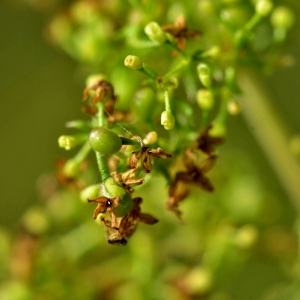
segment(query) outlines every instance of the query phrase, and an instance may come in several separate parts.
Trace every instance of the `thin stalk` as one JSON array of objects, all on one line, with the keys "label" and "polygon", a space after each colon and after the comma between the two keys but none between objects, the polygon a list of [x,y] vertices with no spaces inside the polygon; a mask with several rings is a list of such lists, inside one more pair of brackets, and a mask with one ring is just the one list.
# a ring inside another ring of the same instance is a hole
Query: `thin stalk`
[{"label": "thin stalk", "polygon": [[245,93],[244,94],[243,112],[246,120],[251,126],[254,124],[258,130],[252,131],[257,139],[285,189],[288,195],[290,200],[300,214],[300,170],[299,163],[291,153],[288,147],[289,133],[280,115],[274,108],[270,97],[257,74],[251,70],[242,70],[239,77],[241,86]]},{"label": "thin stalk", "polygon": [[170,104],[170,100],[169,93],[168,89],[166,89],[164,90],[165,106],[165,110],[171,113],[172,113]]},{"label": "thin stalk", "polygon": [[90,152],[91,150],[91,148],[88,142],[86,142],[78,152],[75,156],[74,159],[78,162],[80,163],[84,161]]},{"label": "thin stalk", "polygon": [[180,54],[185,60],[189,60],[189,58],[187,54],[178,47],[178,46],[167,40],[165,44]]},{"label": "thin stalk", "polygon": [[[111,176],[106,166],[106,163],[104,159],[104,155],[102,153],[96,152],[96,156],[99,170],[101,175],[102,182],[106,182],[104,181]],[[105,118],[104,111],[104,102],[102,101],[97,104],[98,110],[98,122],[99,126],[104,126],[104,116]]]}]

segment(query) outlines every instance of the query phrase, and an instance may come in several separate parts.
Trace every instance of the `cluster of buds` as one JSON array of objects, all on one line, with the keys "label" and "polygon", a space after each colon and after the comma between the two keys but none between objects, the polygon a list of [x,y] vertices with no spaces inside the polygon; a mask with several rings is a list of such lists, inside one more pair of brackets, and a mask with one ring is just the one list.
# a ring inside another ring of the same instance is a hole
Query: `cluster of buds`
[{"label": "cluster of buds", "polygon": [[[138,223],[154,224],[158,221],[152,216],[141,213],[141,198],[132,198],[135,186],[145,183],[145,178],[135,178],[143,172],[150,173],[154,169],[162,173],[170,184],[167,208],[175,213],[182,221],[179,204],[189,195],[189,185],[195,185],[211,193],[215,189],[207,174],[214,166],[218,157],[215,147],[223,144],[226,134],[226,122],[228,113],[235,116],[240,110],[240,104],[236,99],[241,93],[237,80],[237,68],[240,60],[253,60],[252,51],[247,51],[251,35],[262,19],[271,14],[271,22],[274,28],[274,40],[277,46],[285,37],[286,32],[294,23],[292,11],[280,6],[273,11],[273,2],[269,0],[257,0],[255,4],[253,17],[243,22],[233,30],[231,44],[221,45],[212,44],[206,49],[200,49],[191,54],[186,51],[187,42],[203,37],[199,30],[189,30],[185,16],[178,17],[174,24],[162,25],[153,20],[144,27],[144,32],[150,41],[127,41],[131,45],[171,48],[170,57],[179,56],[179,64],[164,75],[160,75],[137,55],[127,55],[123,64],[133,72],[142,73],[147,79],[142,82],[142,87],[133,97],[131,109],[127,112],[115,109],[117,97],[113,85],[100,75],[89,77],[82,101],[89,104],[82,108],[92,116],[92,122],[77,121],[69,122],[69,126],[82,131],[72,136],[64,135],[59,138],[59,146],[68,150],[83,145],[78,154],[66,163],[61,172],[65,172],[65,182],[72,181],[81,172],[81,168],[90,150],[95,151],[102,182],[101,184],[90,186],[82,191],[82,197],[89,202],[96,202],[97,206],[93,217],[106,227],[108,243],[125,244],[136,228]],[[162,151],[162,142],[154,128],[159,120],[164,129],[171,132],[170,138],[174,143],[165,144],[172,151],[182,157],[183,167],[175,170],[163,163],[153,164],[152,160],[157,158],[168,159],[173,156]],[[178,88],[180,82],[177,77],[183,72],[190,78],[197,72],[199,82],[193,79],[183,80],[190,103],[177,99],[177,94],[173,91]],[[240,21],[230,21],[231,15],[230,11],[222,11],[220,21],[224,23],[229,21],[233,24]],[[201,1],[201,6],[211,13],[218,8],[208,1]],[[189,122],[195,108],[202,114],[201,122]],[[126,132],[125,136],[120,136],[117,131],[119,124]],[[107,168],[107,157],[112,164]],[[218,106],[218,112],[212,117],[215,112],[215,106]],[[134,136],[129,130],[142,136]],[[229,52],[226,47],[232,47]],[[131,140],[127,134],[131,133]],[[121,126],[118,122],[123,122]]]}]

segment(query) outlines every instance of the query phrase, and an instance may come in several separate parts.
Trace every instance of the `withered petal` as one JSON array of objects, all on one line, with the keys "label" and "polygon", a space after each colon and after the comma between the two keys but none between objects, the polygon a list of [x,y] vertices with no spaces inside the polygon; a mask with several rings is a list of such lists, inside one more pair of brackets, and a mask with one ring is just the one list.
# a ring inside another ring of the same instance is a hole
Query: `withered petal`
[{"label": "withered petal", "polygon": [[140,213],[137,218],[137,221],[145,224],[152,225],[158,222],[158,219],[157,219],[149,214]]}]

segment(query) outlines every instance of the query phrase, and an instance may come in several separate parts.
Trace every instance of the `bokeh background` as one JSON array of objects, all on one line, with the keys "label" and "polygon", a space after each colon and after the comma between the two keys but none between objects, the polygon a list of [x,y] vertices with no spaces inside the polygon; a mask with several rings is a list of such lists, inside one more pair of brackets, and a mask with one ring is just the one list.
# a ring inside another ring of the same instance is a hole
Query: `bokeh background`
[{"label": "bokeh background", "polygon": [[[78,260],[82,255],[75,252],[73,261],[67,263],[55,262],[64,266],[73,266],[70,270],[80,277],[75,279],[64,270],[64,280],[68,282],[71,295],[77,294],[76,299],[185,299],[171,284],[180,281],[181,276],[192,282],[203,277],[204,282],[210,280],[202,269],[197,269],[200,263],[201,241],[193,238],[201,230],[197,220],[203,209],[203,204],[210,206],[213,199],[215,205],[220,205],[243,223],[250,223],[263,229],[258,247],[240,256],[240,250],[234,249],[224,259],[224,266],[215,278],[214,283],[218,292],[214,299],[299,299],[293,287],[299,283],[291,271],[297,258],[296,212],[272,167],[253,136],[253,131],[258,130],[256,124],[248,125],[240,115],[229,120],[229,134],[226,144],[222,147],[223,154],[220,164],[214,173],[217,189],[216,194],[208,196],[201,192],[202,205],[197,202],[197,193],[184,208],[188,224],[182,226],[167,213],[162,212],[164,205],[164,183],[159,177],[155,183],[161,190],[161,199],[145,207],[167,220],[155,228],[143,229],[131,242],[128,249],[111,247],[105,244],[101,228],[89,224],[92,233],[98,234],[99,242],[90,240],[92,250],[82,250],[84,259]],[[65,121],[82,118],[80,107],[84,85],[84,74],[75,61],[52,45],[47,38],[46,27],[54,12],[68,3],[41,1],[1,0],[0,5],[0,94],[1,98],[0,125],[1,154],[0,161],[1,179],[0,224],[3,232],[17,232],[20,218],[28,207],[40,202],[36,184],[41,175],[55,171],[54,160],[67,155],[57,145],[57,139],[64,131]],[[300,132],[299,110],[300,78],[300,68],[297,62],[300,58],[300,23],[297,19],[283,51],[294,56],[296,62],[292,67],[278,70],[265,79],[265,84],[272,96],[273,102],[290,129],[291,136]],[[86,296],[97,292],[83,293],[80,289],[80,284],[88,291],[93,290],[86,282],[82,283],[79,278],[86,277],[101,288],[102,296]],[[300,12],[300,1],[279,0],[275,2],[293,7],[297,16]],[[252,208],[251,201],[262,203],[265,197],[268,205],[256,215],[256,207]],[[48,297],[33,298],[32,294],[25,299],[65,299],[62,292]],[[222,242],[211,242],[211,253],[216,252]],[[56,270],[43,275],[50,281],[57,275]],[[62,289],[57,282],[45,289],[50,291]],[[141,195],[151,194],[151,187],[141,191]],[[9,274],[5,271],[0,278],[5,283]],[[215,234],[222,236],[228,234],[226,225],[224,230]],[[240,205],[245,197],[249,197],[250,204]],[[92,207],[85,208],[84,214],[92,214]],[[236,202],[226,203],[229,194]],[[74,225],[64,224],[65,229],[70,230]],[[283,295],[291,290],[293,297]]]}]

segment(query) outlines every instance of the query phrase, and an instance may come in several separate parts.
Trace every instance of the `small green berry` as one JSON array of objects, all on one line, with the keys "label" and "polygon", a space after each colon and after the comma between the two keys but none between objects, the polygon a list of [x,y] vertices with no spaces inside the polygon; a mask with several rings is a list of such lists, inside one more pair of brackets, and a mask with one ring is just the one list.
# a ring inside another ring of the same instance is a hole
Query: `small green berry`
[{"label": "small green berry", "polygon": [[86,200],[96,198],[99,194],[100,184],[96,184],[87,187],[80,192],[80,198],[82,202],[88,203],[88,201]]},{"label": "small green berry", "polygon": [[94,128],[90,133],[88,139],[90,145],[92,149],[100,153],[107,154],[111,154],[115,153],[119,151],[122,145],[121,139],[120,139],[118,135],[110,130],[109,130],[104,127],[97,127],[99,128]]},{"label": "small green berry", "polygon": [[133,202],[131,197],[130,196],[123,187],[118,184],[112,177],[109,177],[104,183],[105,189],[109,196],[112,197],[118,196],[122,199],[121,200],[118,207],[114,208],[114,211],[117,217],[121,217],[125,215],[130,212],[133,206]]},{"label": "small green berry", "polygon": [[214,104],[214,97],[211,91],[204,89],[200,89],[202,90],[198,90],[197,95],[197,102],[200,108],[204,110],[210,110],[213,108]]},{"label": "small green berry", "polygon": [[272,14],[271,19],[272,25],[276,28],[278,28],[288,30],[294,25],[295,19],[295,15],[292,10],[287,7],[283,6],[280,6],[276,7]]},{"label": "small green berry", "polygon": [[167,111],[164,111],[161,115],[161,125],[163,125],[166,130],[170,130],[174,127],[175,123],[175,119],[171,112]]},{"label": "small green berry", "polygon": [[165,33],[157,22],[151,22],[147,24],[145,28],[145,32],[149,39],[161,44],[165,43],[167,39],[167,37]]},{"label": "small green berry", "polygon": [[132,69],[142,69],[143,65],[143,64],[142,60],[138,57],[133,55],[128,55],[125,59],[124,63],[126,67],[128,67]]}]

